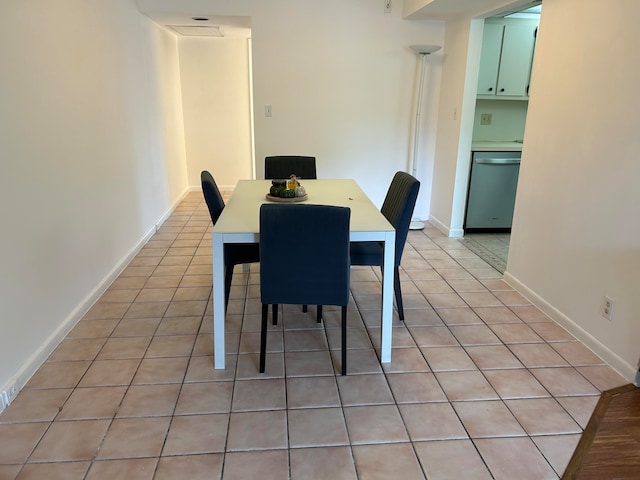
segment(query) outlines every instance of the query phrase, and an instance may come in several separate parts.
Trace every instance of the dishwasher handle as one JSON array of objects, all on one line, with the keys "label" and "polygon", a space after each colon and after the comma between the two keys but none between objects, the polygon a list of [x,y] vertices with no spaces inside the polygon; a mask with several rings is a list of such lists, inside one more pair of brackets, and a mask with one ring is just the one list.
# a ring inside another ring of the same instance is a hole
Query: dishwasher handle
[{"label": "dishwasher handle", "polygon": [[520,158],[475,158],[474,161],[475,164],[490,165],[513,165],[520,164]]}]

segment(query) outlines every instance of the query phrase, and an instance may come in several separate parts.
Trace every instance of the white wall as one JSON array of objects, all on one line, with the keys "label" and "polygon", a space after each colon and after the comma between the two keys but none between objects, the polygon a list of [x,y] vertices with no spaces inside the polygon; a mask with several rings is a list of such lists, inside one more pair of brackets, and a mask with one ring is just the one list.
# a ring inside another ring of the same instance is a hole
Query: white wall
[{"label": "white wall", "polygon": [[[408,47],[413,44],[444,44],[444,23],[436,21],[406,21],[401,18],[401,5],[394,3],[393,13],[384,14],[384,4],[368,0],[325,0],[281,0],[274,2],[259,0],[184,0],[180,2],[169,0],[139,0],[142,12],[162,12],[197,11],[223,15],[251,16],[255,129],[255,146],[258,178],[263,177],[264,156],[293,154],[317,156],[319,178],[355,178],[377,204],[381,205],[394,172],[409,169],[412,126],[418,60]],[[424,99],[429,111],[422,116],[425,121],[419,173],[422,186],[416,214],[422,218],[428,215],[440,71],[440,54],[430,56],[429,80]],[[264,118],[264,105],[272,105],[273,117]]]},{"label": "white wall", "polygon": [[178,37],[184,120],[189,186],[200,187],[200,172],[205,169],[210,171],[221,189],[234,187],[239,179],[252,179],[252,151],[250,97],[249,44],[246,38]]},{"label": "white wall", "polygon": [[4,24],[0,34],[0,157],[3,163],[0,178],[0,217],[3,223],[0,245],[0,389],[4,389],[14,375],[21,386],[102,291],[186,189],[186,167],[180,122],[181,114],[176,42],[138,13],[134,0],[46,2],[37,0],[26,2],[3,2],[0,11]]},{"label": "white wall", "polygon": [[483,21],[478,19],[458,18],[447,22],[445,41],[445,47],[436,144],[433,191],[431,199],[430,221],[438,228],[451,236],[462,236],[462,221],[464,214],[464,201],[467,190],[476,95]]},{"label": "white wall", "polygon": [[[599,353],[631,381],[640,355],[640,283],[637,275],[640,270],[640,224],[638,220],[640,165],[638,158],[640,147],[637,124],[640,97],[637,93],[640,77],[637,48],[640,43],[637,19],[640,15],[640,4],[634,0],[613,0],[609,2],[589,2],[588,9],[582,0],[545,0],[542,15],[532,81],[532,95],[529,108],[506,278]],[[611,323],[599,315],[603,294],[615,298],[614,318]]]}]

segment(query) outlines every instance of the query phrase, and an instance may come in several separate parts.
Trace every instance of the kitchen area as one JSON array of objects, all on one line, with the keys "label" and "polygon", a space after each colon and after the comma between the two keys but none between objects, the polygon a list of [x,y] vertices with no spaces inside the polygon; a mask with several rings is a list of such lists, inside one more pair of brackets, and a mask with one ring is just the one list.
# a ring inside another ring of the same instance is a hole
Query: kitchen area
[{"label": "kitchen area", "polygon": [[521,12],[508,12],[498,17],[487,18],[484,26],[472,140],[470,171],[465,212],[463,243],[499,271],[503,273],[506,267],[524,134],[530,90],[530,81],[540,10],[540,4]]}]

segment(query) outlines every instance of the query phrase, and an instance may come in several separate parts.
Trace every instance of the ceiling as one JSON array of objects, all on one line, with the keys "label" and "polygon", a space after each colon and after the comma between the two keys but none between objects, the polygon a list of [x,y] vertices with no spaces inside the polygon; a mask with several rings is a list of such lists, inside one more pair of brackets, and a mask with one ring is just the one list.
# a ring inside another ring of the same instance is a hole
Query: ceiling
[{"label": "ceiling", "polygon": [[145,15],[152,19],[156,23],[171,29],[174,33],[184,36],[199,36],[233,38],[251,38],[251,18],[243,16],[211,15],[206,14],[153,12],[145,12]]},{"label": "ceiling", "polygon": [[495,16],[499,14],[502,16],[525,9],[537,4],[541,4],[540,0],[419,0],[411,3],[415,6],[423,4],[412,12],[405,12],[408,19],[430,19],[445,20],[460,17],[480,17]]}]

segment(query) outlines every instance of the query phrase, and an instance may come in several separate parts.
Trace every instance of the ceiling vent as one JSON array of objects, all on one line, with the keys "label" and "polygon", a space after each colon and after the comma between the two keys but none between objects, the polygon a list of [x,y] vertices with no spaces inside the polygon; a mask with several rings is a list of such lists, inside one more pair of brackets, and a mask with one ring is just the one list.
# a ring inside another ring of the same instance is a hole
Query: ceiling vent
[{"label": "ceiling vent", "polygon": [[224,37],[224,34],[221,30],[219,26],[201,25],[194,26],[192,25],[169,25],[169,27],[179,34],[183,36],[194,36],[217,37]]}]

